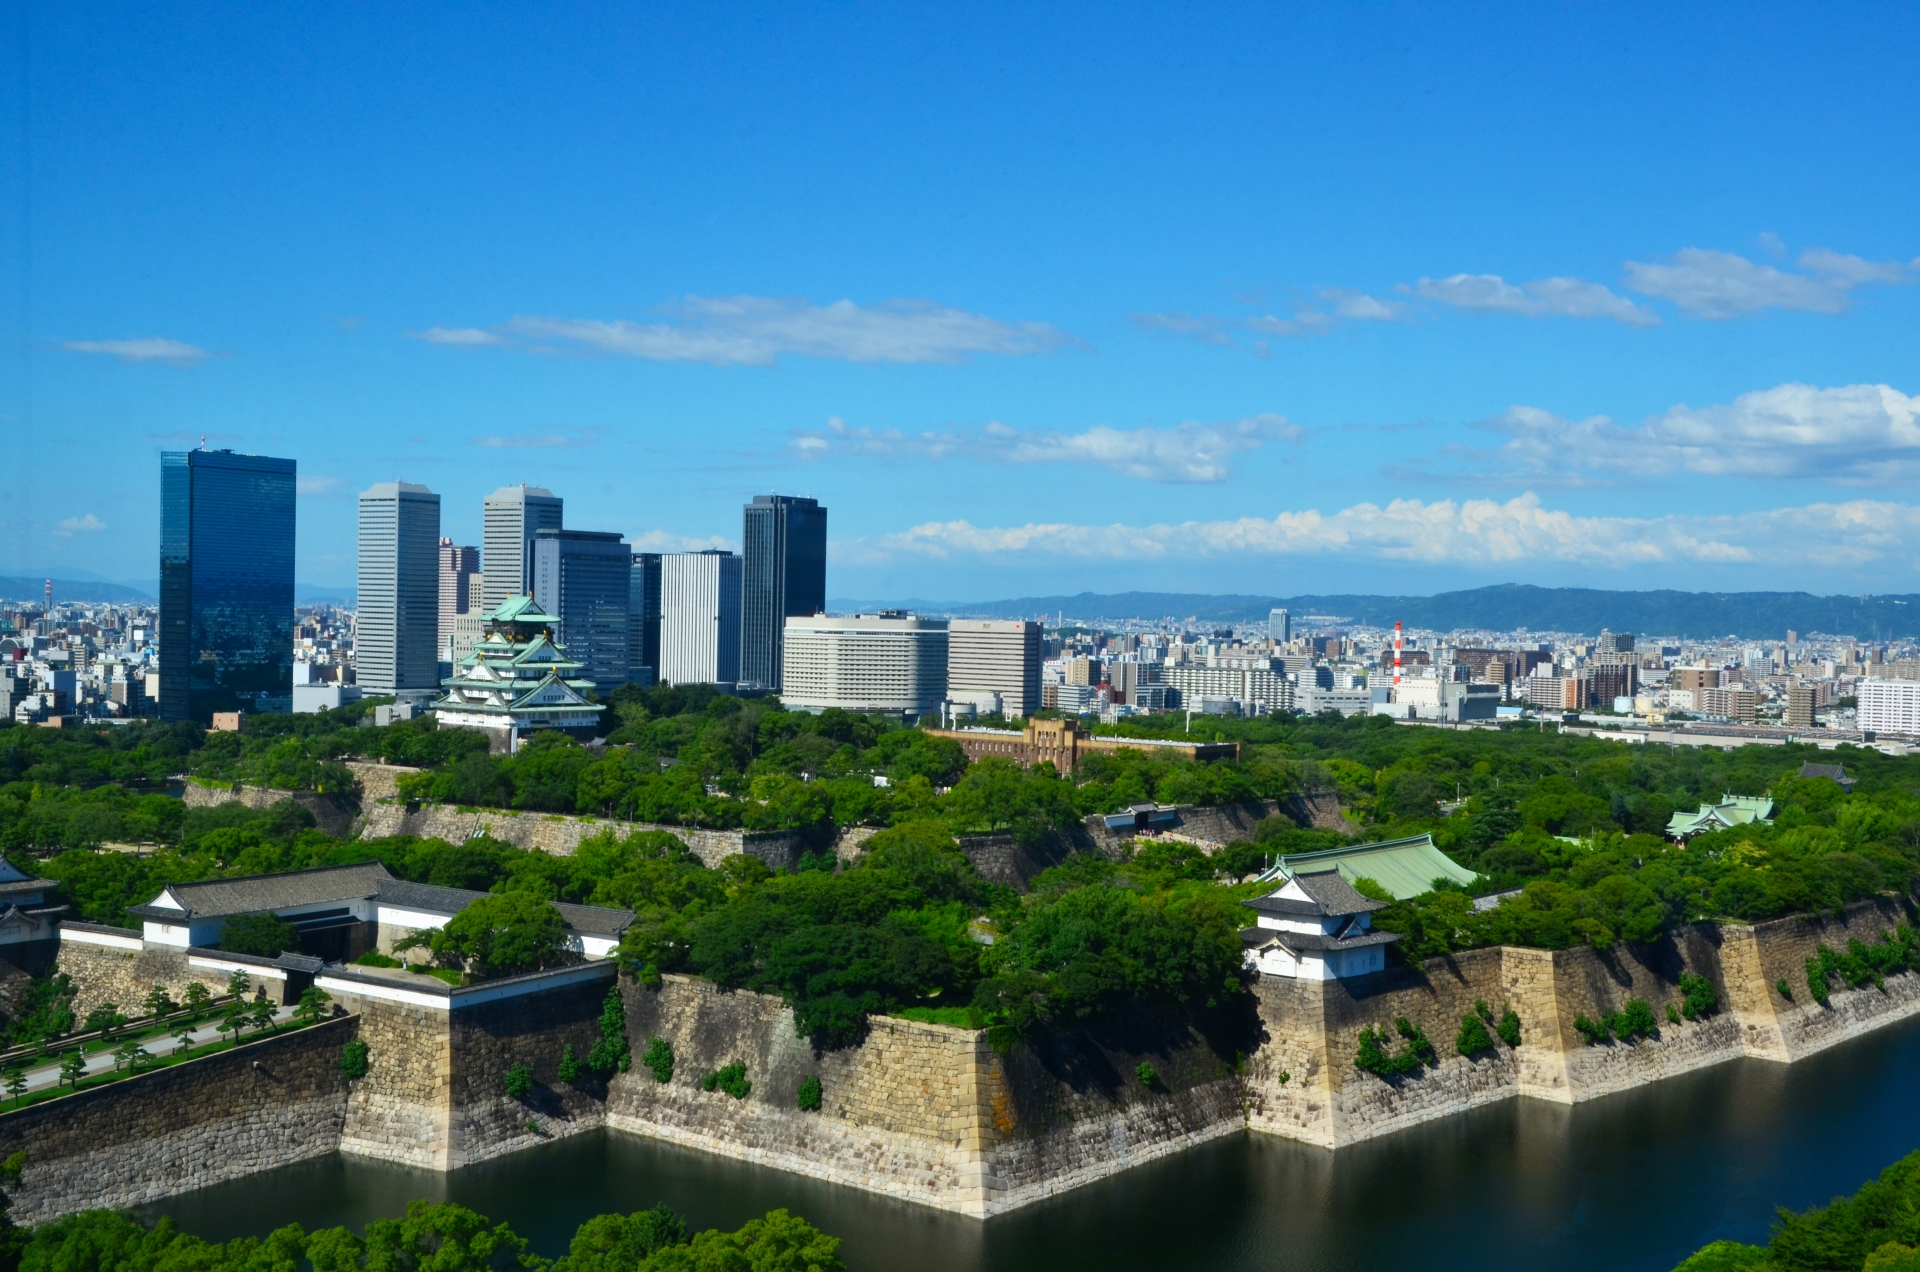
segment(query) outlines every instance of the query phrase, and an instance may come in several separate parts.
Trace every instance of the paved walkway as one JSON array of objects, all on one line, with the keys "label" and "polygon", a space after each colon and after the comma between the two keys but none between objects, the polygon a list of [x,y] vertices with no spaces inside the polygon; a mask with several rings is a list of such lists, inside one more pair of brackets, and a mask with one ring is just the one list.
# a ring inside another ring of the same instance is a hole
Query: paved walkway
[{"label": "paved walkway", "polygon": [[[34,1093],[63,1083],[60,1073],[61,1057],[73,1048],[60,1049],[56,1044],[50,1060],[27,1070],[27,1093]],[[115,1066],[112,1047],[88,1054],[83,1077],[113,1070]],[[190,1034],[190,1047],[204,1045],[226,1035],[216,1018],[196,1027]],[[179,1045],[173,1035],[160,1035],[143,1041],[140,1049],[153,1055],[163,1057],[172,1055]],[[276,1026],[292,1020],[293,1007],[281,1007],[276,1012],[275,1020]],[[256,1031],[248,1027],[241,1035],[243,1040],[253,1037]],[[4,1107],[8,1097],[0,1090],[0,1107]]]}]

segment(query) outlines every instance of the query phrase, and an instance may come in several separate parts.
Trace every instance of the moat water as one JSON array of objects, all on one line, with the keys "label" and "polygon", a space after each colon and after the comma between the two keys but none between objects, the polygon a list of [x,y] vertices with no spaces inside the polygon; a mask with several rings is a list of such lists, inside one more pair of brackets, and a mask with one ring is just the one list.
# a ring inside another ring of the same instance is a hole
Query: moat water
[{"label": "moat water", "polygon": [[844,1239],[842,1257],[853,1272],[1072,1272],[1076,1270],[1203,1269],[1213,1272],[1345,1272],[1365,1266],[1415,1266],[1432,1271],[1662,1272],[1713,1239],[1764,1240],[1776,1204],[1801,1209],[1846,1192],[1920,1144],[1920,1018],[1787,1066],[1744,1060],[1571,1108],[1521,1099],[1334,1152],[1258,1135],[1238,1135],[983,1223],[804,1178],[613,1132],[584,1136],[443,1176],[331,1156],[148,1206],[143,1217],[171,1214],[187,1230],[216,1240],[297,1222],[314,1228],[400,1214],[411,1197],[456,1201],[510,1224],[544,1254],[560,1255],[577,1224],[598,1212],[639,1210],[664,1200],[697,1227],[728,1227],[783,1206]]}]

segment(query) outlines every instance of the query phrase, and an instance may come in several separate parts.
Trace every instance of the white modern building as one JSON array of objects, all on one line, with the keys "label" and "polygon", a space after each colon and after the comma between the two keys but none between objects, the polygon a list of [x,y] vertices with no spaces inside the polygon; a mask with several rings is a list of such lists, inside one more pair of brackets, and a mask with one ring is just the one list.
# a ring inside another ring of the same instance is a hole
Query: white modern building
[{"label": "white modern building", "polygon": [[1246,966],[1262,974],[1314,980],[1347,978],[1384,970],[1386,946],[1400,938],[1398,933],[1371,930],[1370,914],[1386,906],[1357,892],[1335,867],[1321,871],[1292,873],[1276,892],[1241,903],[1257,912],[1256,926],[1241,930]]},{"label": "white modern building", "polygon": [[484,500],[481,572],[483,576],[483,593],[479,607],[483,613],[490,613],[512,596],[531,592],[532,580],[530,545],[541,528],[561,529],[563,525],[563,501],[546,488],[523,485],[500,488]]},{"label": "white modern building", "polygon": [[422,485],[387,481],[373,486],[360,494],[355,649],[355,679],[362,691],[370,693],[431,693],[438,684],[440,579],[439,575],[440,497]]},{"label": "white modern building", "polygon": [[730,692],[739,680],[741,659],[742,558],[720,549],[660,556],[660,664],[657,679],[660,684],[715,684]]},{"label": "white modern building", "polygon": [[1294,687],[1283,672],[1260,666],[1199,666],[1171,665],[1164,670],[1164,684],[1180,693],[1183,705],[1189,698],[1211,697],[1258,704],[1269,712],[1292,710],[1294,703]]},{"label": "white modern building", "polygon": [[998,695],[998,710],[1008,717],[1025,716],[1040,707],[1041,666],[1043,659],[1041,623],[1028,620],[1005,621],[954,619],[948,624],[947,686],[949,695],[960,701],[963,693],[983,692]]},{"label": "white modern building", "polygon": [[1864,731],[1912,736],[1920,736],[1920,681],[1909,680],[1868,678],[1857,682],[1857,727]]},{"label": "white modern building", "polygon": [[815,711],[836,707],[851,712],[889,714],[912,720],[938,711],[947,691],[949,632],[948,621],[924,618],[898,611],[883,611],[876,615],[791,617],[786,620],[782,700],[788,708]]}]

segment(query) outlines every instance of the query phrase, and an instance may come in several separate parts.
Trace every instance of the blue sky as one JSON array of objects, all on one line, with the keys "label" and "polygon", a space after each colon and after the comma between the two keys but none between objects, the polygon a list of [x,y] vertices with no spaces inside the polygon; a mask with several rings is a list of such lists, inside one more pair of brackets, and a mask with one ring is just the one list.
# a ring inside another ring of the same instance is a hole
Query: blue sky
[{"label": "blue sky", "polygon": [[525,480],[565,496],[568,522],[666,549],[738,541],[740,504],[756,492],[814,493],[831,507],[831,596],[970,599],[1083,590],[1433,591],[1505,580],[1591,586],[1920,592],[1920,344],[1920,87],[1901,53],[1920,42],[1913,6],[1194,6],[350,6],[27,6],[10,9],[0,84],[3,476],[0,572],[156,576],[158,452],[198,442],[299,459],[301,583],[351,585],[355,492],[400,477],[441,492],[445,533],[476,543],[483,494]]}]

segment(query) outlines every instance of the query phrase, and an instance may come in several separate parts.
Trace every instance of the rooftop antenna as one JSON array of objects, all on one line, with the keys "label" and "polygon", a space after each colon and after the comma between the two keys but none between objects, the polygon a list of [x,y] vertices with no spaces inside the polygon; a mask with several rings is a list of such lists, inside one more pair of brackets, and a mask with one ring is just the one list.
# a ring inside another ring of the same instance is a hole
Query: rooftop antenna
[{"label": "rooftop antenna", "polygon": [[202,451],[206,451],[206,435],[202,434],[200,438],[200,445],[199,449]]}]

